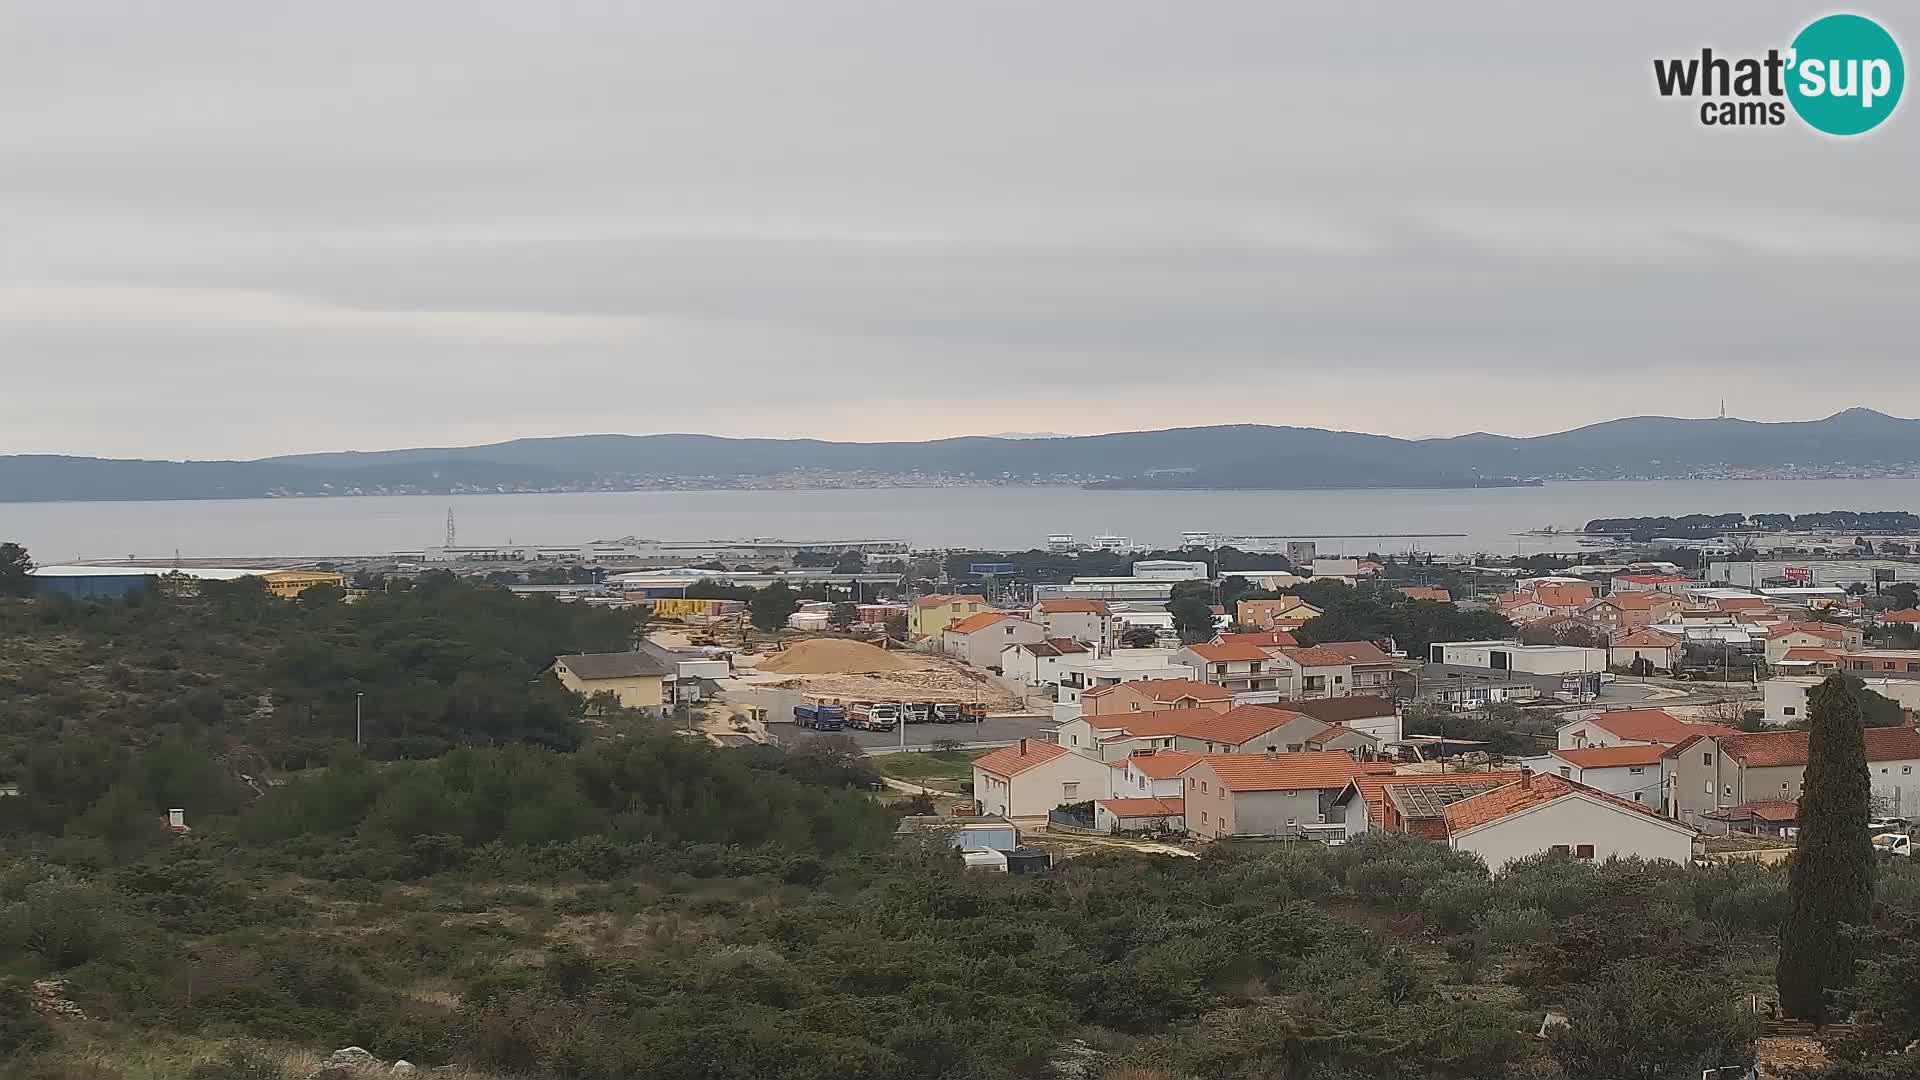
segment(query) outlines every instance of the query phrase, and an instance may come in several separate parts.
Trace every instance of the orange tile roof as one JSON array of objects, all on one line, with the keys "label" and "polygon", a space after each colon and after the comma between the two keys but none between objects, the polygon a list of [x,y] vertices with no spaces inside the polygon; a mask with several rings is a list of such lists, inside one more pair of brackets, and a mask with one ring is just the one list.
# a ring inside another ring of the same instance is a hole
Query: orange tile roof
[{"label": "orange tile roof", "polygon": [[1802,633],[1830,640],[1843,640],[1846,635],[1846,628],[1832,624],[1815,622],[1811,623],[1788,622],[1779,624],[1768,630],[1768,639],[1786,636],[1795,633]]},{"label": "orange tile roof", "polygon": [[1036,609],[1048,614],[1079,613],[1105,615],[1110,614],[1106,602],[1097,600],[1063,598],[1042,600],[1035,605]]},{"label": "orange tile roof", "polygon": [[1889,623],[1914,624],[1920,624],[1920,609],[1903,609],[1883,613],[1882,620]]},{"label": "orange tile roof", "polygon": [[[1355,729],[1340,725],[1332,725],[1308,738],[1308,745],[1323,745],[1343,736],[1351,734],[1364,734]],[[1370,742],[1378,742],[1371,736],[1366,736]]]},{"label": "orange tile roof", "polygon": [[1390,663],[1394,660],[1371,641],[1337,641],[1320,643],[1313,648],[1326,650],[1339,654],[1348,662],[1362,664]]},{"label": "orange tile roof", "polygon": [[1250,644],[1214,644],[1202,643],[1188,646],[1189,650],[1209,662],[1264,661],[1270,659],[1269,655],[1257,646]]},{"label": "orange tile roof", "polygon": [[1722,611],[1754,611],[1771,607],[1771,601],[1764,597],[1732,597],[1730,598],[1719,598],[1714,601],[1715,608]]},{"label": "orange tile roof", "polygon": [[[1802,730],[1756,733],[1737,733],[1717,739],[1722,752],[1749,767],[1805,766],[1808,760],[1809,732]],[[1865,759],[1870,762],[1920,760],[1920,733],[1910,727],[1864,728]]]},{"label": "orange tile roof", "polygon": [[1301,648],[1284,649],[1280,651],[1302,667],[1340,666],[1348,664],[1347,658],[1339,652],[1326,648],[1317,646]]},{"label": "orange tile roof", "polygon": [[1445,588],[1422,586],[1404,586],[1397,589],[1400,593],[1412,600],[1420,601],[1424,600],[1445,603],[1452,602],[1450,592]]},{"label": "orange tile roof", "polygon": [[1595,601],[1587,606],[1609,605],[1624,611],[1650,610],[1656,606],[1664,606],[1670,603],[1677,604],[1678,598],[1666,593],[1655,591],[1625,591],[1615,593]]},{"label": "orange tile roof", "polygon": [[1678,639],[1656,630],[1641,626],[1629,632],[1613,642],[1614,646],[1625,647],[1656,648],[1670,648],[1681,643]]},{"label": "orange tile roof", "polygon": [[1481,773],[1422,774],[1418,775],[1370,774],[1364,770],[1351,781],[1366,807],[1370,822],[1374,827],[1390,828],[1386,813],[1388,806],[1388,789],[1399,786],[1426,786],[1446,784],[1457,785],[1484,781],[1490,788],[1519,778],[1518,771],[1493,771]]},{"label": "orange tile roof", "polygon": [[1184,697],[1191,697],[1201,701],[1230,700],[1233,694],[1218,687],[1188,679],[1174,678],[1130,681],[1098,688],[1084,693],[1083,697],[1095,697],[1125,687],[1157,701],[1172,701]]},{"label": "orange tile roof", "polygon": [[1733,820],[1754,819],[1777,823],[1790,823],[1797,820],[1797,800],[1757,800],[1732,807],[1707,811],[1703,816],[1719,820]]},{"label": "orange tile roof", "polygon": [[1581,768],[1607,768],[1658,764],[1668,749],[1666,745],[1652,744],[1557,750],[1551,751],[1552,755]]},{"label": "orange tile roof", "polygon": [[998,612],[980,612],[950,624],[945,631],[949,633],[970,634],[985,629],[1009,618],[1008,613]]},{"label": "orange tile roof", "polygon": [[938,607],[957,602],[973,602],[985,605],[987,601],[984,596],[977,594],[932,594],[918,598],[915,602],[916,607]]},{"label": "orange tile roof", "polygon": [[1196,719],[1180,734],[1186,737],[1233,745],[1241,745],[1262,734],[1285,725],[1298,718],[1299,714],[1267,706],[1247,705]]},{"label": "orange tile roof", "polygon": [[1789,648],[1783,657],[1784,661],[1810,661],[1838,663],[1841,657],[1840,653],[1829,649],[1805,646],[1795,646]]},{"label": "orange tile roof", "polygon": [[1592,586],[1563,584],[1539,585],[1535,590],[1534,596],[1540,603],[1553,607],[1579,607],[1593,598]]},{"label": "orange tile roof", "polygon": [[1717,724],[1689,724],[1660,709],[1630,709],[1598,713],[1576,722],[1590,722],[1623,739],[1672,745],[1696,736],[1717,736],[1737,733],[1736,729]]},{"label": "orange tile roof", "polygon": [[[1667,823],[1652,807],[1618,797],[1555,775],[1536,774],[1448,805],[1444,810],[1448,832],[1456,833],[1480,827],[1572,794],[1584,795],[1623,809]],[[1686,828],[1673,822],[1675,828]]]},{"label": "orange tile roof", "polygon": [[1116,729],[1126,733],[1118,738],[1137,737],[1158,737],[1182,734],[1190,723],[1203,719],[1223,715],[1215,710],[1203,708],[1177,709],[1134,712],[1088,716],[1082,717],[1096,730]]},{"label": "orange tile roof", "polygon": [[1144,797],[1140,798],[1116,798],[1099,801],[1099,805],[1115,816],[1121,818],[1171,816],[1184,816],[1184,799],[1180,797],[1163,798]]},{"label": "orange tile roof", "polygon": [[1346,751],[1298,752],[1300,753],[1210,755],[1189,768],[1188,772],[1204,767],[1212,770],[1223,787],[1236,792],[1287,790],[1343,789],[1360,773],[1355,761]]},{"label": "orange tile roof", "polygon": [[1056,759],[1068,753],[1067,749],[1056,744],[1033,739],[1023,739],[1019,743],[998,749],[975,760],[973,764],[977,768],[997,776],[1009,778]]},{"label": "orange tile roof", "polygon": [[1198,753],[1184,751],[1160,749],[1151,752],[1135,753],[1117,764],[1123,767],[1131,767],[1151,779],[1168,779],[1178,775],[1204,756]]},{"label": "orange tile roof", "polygon": [[1246,644],[1269,647],[1296,647],[1298,643],[1292,634],[1278,630],[1273,631],[1222,634],[1216,640],[1216,644]]},{"label": "orange tile roof", "polygon": [[1381,696],[1370,694],[1353,694],[1345,697],[1316,699],[1289,702],[1283,707],[1288,711],[1310,716],[1324,723],[1350,725],[1354,720],[1391,716],[1397,711],[1394,701]]}]

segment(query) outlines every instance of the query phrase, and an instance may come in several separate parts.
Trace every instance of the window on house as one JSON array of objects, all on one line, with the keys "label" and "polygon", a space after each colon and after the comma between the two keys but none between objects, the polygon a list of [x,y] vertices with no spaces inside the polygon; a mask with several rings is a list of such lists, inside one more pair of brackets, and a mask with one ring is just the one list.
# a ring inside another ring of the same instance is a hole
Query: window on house
[{"label": "window on house", "polygon": [[1710,778],[1704,782],[1704,793],[1709,796],[1713,794],[1714,790],[1714,786]]},{"label": "window on house", "polygon": [[1072,802],[1077,800],[1079,783],[1075,782],[1063,783],[1063,797],[1064,801]]},{"label": "window on house", "polygon": [[1558,769],[1559,775],[1566,778],[1571,778],[1571,767],[1563,766]]},{"label": "window on house", "polygon": [[1633,794],[1633,800],[1636,802],[1643,802],[1643,793],[1639,791],[1635,791]]},{"label": "window on house", "polygon": [[1704,766],[1712,766],[1713,763],[1712,754],[1709,752],[1702,754],[1702,762]]},{"label": "window on house", "polygon": [[1905,765],[1902,769],[1902,775],[1910,775],[1912,772],[1912,765]]},{"label": "window on house", "polygon": [[1731,798],[1733,795],[1733,786],[1729,784],[1724,786],[1723,791],[1723,797]]},{"label": "window on house", "polygon": [[1631,766],[1629,769],[1629,775],[1636,775],[1644,773],[1644,767],[1640,766]]},{"label": "window on house", "polygon": [[1226,789],[1222,788],[1217,790],[1217,796],[1220,800],[1224,801]]},{"label": "window on house", "polygon": [[1783,792],[1788,790],[1789,786],[1788,782],[1782,781],[1781,788]]},{"label": "window on house", "polygon": [[1571,850],[1568,844],[1556,844],[1551,846],[1551,853],[1559,855],[1565,855],[1570,854]]},{"label": "window on house", "polygon": [[1796,715],[1796,708],[1789,706],[1783,708],[1783,714],[1787,716],[1792,716]]},{"label": "window on house", "polygon": [[1208,790],[1207,782],[1203,780],[1200,783],[1200,789],[1204,795]]},{"label": "window on house", "polygon": [[1581,844],[1576,846],[1574,854],[1577,859],[1586,860],[1590,860],[1594,858],[1595,852],[1594,844]]},{"label": "window on house", "polygon": [[1205,825],[1209,822],[1209,816],[1208,812],[1204,811],[1202,813],[1202,824]]}]

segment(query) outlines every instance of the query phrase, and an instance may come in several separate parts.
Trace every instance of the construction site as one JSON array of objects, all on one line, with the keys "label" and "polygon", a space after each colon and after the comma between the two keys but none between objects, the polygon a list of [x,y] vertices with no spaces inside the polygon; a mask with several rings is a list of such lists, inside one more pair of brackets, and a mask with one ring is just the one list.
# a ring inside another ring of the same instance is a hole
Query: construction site
[{"label": "construction site", "polygon": [[834,638],[815,638],[791,642],[775,653],[735,656],[736,673],[727,689],[787,691],[795,695],[810,695],[854,700],[940,702],[984,705],[989,714],[1016,712],[1022,708],[1019,699],[988,674],[944,658],[905,650],[887,650],[865,642]]}]

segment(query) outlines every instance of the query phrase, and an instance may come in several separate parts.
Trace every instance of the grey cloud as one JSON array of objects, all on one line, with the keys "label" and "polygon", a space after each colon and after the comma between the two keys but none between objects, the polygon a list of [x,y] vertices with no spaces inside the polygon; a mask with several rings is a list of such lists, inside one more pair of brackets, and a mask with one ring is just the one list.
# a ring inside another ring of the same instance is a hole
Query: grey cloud
[{"label": "grey cloud", "polygon": [[[1920,413],[1920,380],[1908,373],[1920,244],[1913,117],[1857,143],[1829,143],[1800,130],[1709,132],[1651,90],[1651,56],[1776,45],[1810,16],[1789,5],[1616,6],[1579,15],[1530,3],[1313,9],[1270,4],[764,3],[734,4],[433,4],[21,6],[0,38],[0,92],[13,106],[0,149],[0,371],[33,391],[0,399],[0,450],[232,455],[608,430],[913,436],[1027,428],[1073,431],[1254,419],[1426,435],[1471,427],[1526,433],[1630,412],[1706,412],[1721,390],[1746,414],[1781,419],[1850,403]],[[1842,356],[1873,393],[1803,375]]]}]

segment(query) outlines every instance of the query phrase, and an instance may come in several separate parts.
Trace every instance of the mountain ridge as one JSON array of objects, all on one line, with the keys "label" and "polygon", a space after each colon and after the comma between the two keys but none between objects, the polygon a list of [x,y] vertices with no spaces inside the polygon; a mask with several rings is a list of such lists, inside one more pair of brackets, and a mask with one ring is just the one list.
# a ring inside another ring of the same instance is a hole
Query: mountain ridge
[{"label": "mountain ridge", "polygon": [[1282,425],[1229,424],[1071,436],[1022,437],[966,436],[917,442],[850,443],[816,439],[735,438],[694,433],[547,435],[465,447],[426,447],[288,455],[246,460],[169,461],[57,455],[0,455],[0,501],[240,498],[303,495],[781,486],[855,486],[893,482],[1072,483],[1101,488],[1278,490],[1335,487],[1476,487],[1524,484],[1543,477],[1592,478],[1687,474],[1707,466],[1747,469],[1920,468],[1920,422],[1857,406],[1813,421],[1766,422],[1724,418],[1625,417],[1540,436],[1506,436],[1483,432],[1417,440],[1359,432]]}]

